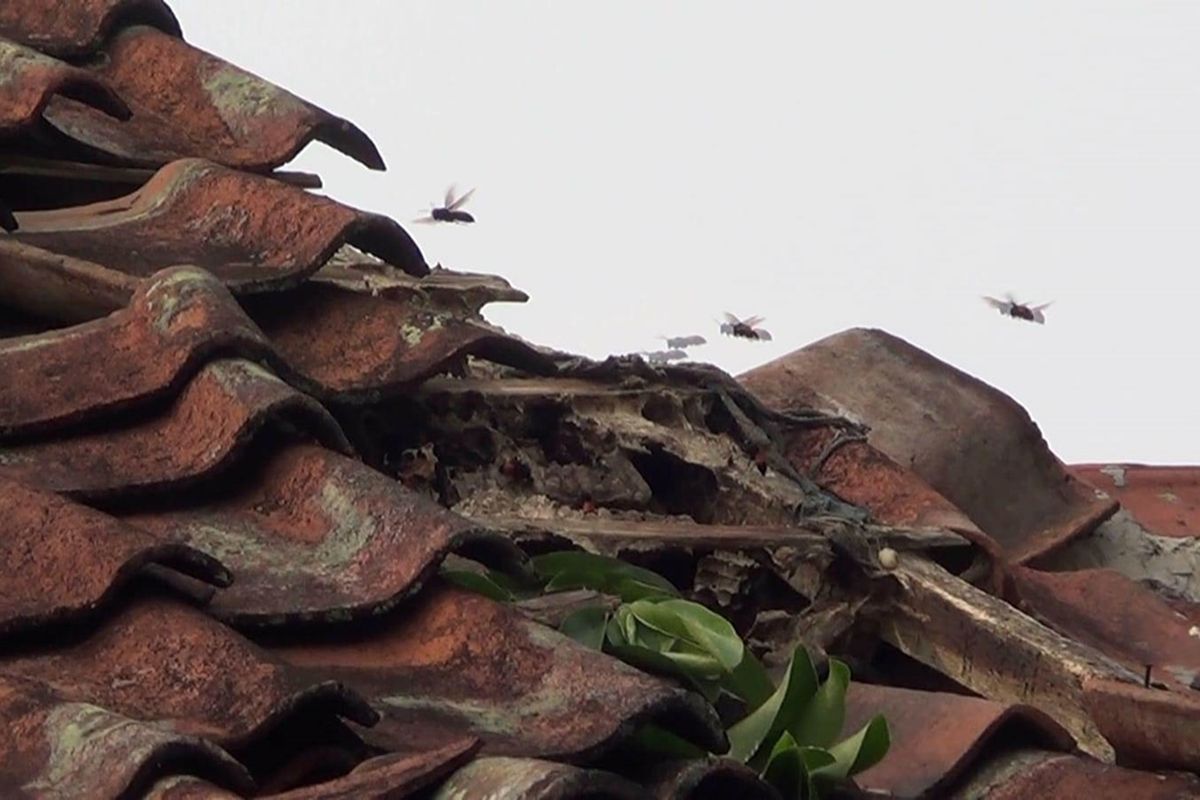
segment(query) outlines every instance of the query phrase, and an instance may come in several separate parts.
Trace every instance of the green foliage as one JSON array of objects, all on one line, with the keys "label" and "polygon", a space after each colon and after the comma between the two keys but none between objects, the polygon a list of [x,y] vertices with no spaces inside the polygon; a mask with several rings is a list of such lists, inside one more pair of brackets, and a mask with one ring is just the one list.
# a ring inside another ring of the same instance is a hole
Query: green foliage
[{"label": "green foliage", "polygon": [[[748,764],[787,798],[821,798],[830,788],[881,761],[890,747],[889,729],[883,716],[876,716],[854,735],[841,740],[850,670],[844,663],[830,658],[828,676],[821,682],[807,650],[797,648],[779,684],[775,685],[758,659],[748,650],[729,622],[701,605],[680,598],[677,590],[659,575],[616,559],[578,551],[543,554],[531,559],[542,593],[584,588],[619,597],[623,602],[613,611],[598,605],[577,610],[563,621],[559,630],[582,644],[603,651],[642,669],[683,679],[713,703],[724,693],[742,702],[746,713],[727,730],[731,757]],[[695,745],[662,728],[647,724],[635,735],[635,743],[647,752],[666,758],[694,758],[708,755]],[[511,601],[528,593],[505,576],[443,570],[443,575],[455,583],[501,601]]]}]

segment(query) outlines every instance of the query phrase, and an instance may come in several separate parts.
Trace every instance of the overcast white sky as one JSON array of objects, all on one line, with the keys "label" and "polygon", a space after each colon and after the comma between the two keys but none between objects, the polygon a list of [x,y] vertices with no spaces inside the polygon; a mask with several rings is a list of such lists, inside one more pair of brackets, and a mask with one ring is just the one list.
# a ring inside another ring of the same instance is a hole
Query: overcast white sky
[{"label": "overcast white sky", "polygon": [[[1058,454],[1067,461],[1200,462],[1197,370],[1200,230],[1200,2],[1009,0],[1003,3],[645,2],[298,0],[171,0],[188,40],[359,124],[378,143],[390,170],[375,174],[321,145],[312,145],[291,166],[321,173],[330,196],[407,222],[441,195],[450,182],[477,187],[474,226],[409,227],[432,264],[502,274],[533,297],[528,304],[491,306],[488,317],[527,338],[596,357],[657,346],[655,335],[702,332],[711,342],[695,355],[736,373],[850,326],[883,327],[1009,393],[1029,410]],[[1003,319],[978,299],[1008,291],[1029,302],[1055,301],[1044,327]],[[774,343],[720,338],[713,319],[724,311],[765,315]]]}]

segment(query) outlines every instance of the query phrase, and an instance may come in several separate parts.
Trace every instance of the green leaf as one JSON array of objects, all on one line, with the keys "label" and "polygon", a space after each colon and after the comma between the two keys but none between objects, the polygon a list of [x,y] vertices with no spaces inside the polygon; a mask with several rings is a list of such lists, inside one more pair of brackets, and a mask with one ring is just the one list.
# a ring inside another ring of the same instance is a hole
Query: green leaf
[{"label": "green leaf", "polygon": [[512,593],[495,583],[488,575],[468,570],[458,570],[442,568],[440,572],[441,577],[452,583],[476,593],[500,602],[511,602],[515,599]]},{"label": "green leaf", "polygon": [[846,692],[850,681],[850,670],[843,662],[830,658],[828,676],[805,707],[796,721],[789,729],[798,743],[803,745],[827,748],[836,741],[844,724]]},{"label": "green leaf", "polygon": [[745,703],[747,708],[753,709],[763,704],[775,689],[764,667],[749,649],[745,649],[740,663],[723,681],[722,688],[739,698]]},{"label": "green leaf", "polygon": [[682,622],[690,639],[714,655],[727,672],[733,672],[743,659],[744,651],[743,642],[730,622],[700,604],[681,599],[671,599],[656,603],[657,608],[675,613]]},{"label": "green leaf", "polygon": [[855,734],[828,749],[834,759],[833,763],[816,769],[812,771],[815,778],[838,781],[859,773],[875,765],[886,755],[890,745],[890,735],[886,719],[881,715],[877,715]]},{"label": "green leaf", "polygon": [[803,797],[807,800],[819,800],[821,793],[820,789],[822,784],[828,784],[832,782],[828,780],[822,781],[819,777],[820,770],[835,763],[836,759],[829,751],[821,748],[807,747],[798,747],[799,753],[804,769],[804,790]]},{"label": "green leaf", "polygon": [[606,593],[617,594],[622,581],[635,583],[641,588],[626,588],[630,591],[644,593],[651,588],[664,595],[678,596],[678,592],[670,582],[653,572],[627,563],[618,559],[581,551],[559,551],[536,556],[530,560],[534,570],[547,584],[547,591],[571,588],[588,588]]},{"label": "green leaf", "polygon": [[672,732],[652,724],[648,724],[643,726],[634,733],[632,741],[635,746],[666,759],[682,758],[686,759],[705,758],[708,754],[703,749]]},{"label": "green leaf", "polygon": [[793,724],[804,706],[816,691],[817,677],[809,656],[803,647],[797,647],[793,654],[788,670],[779,686],[765,702],[729,729],[727,733],[731,743],[730,756],[747,763],[761,750],[772,747],[779,735]]},{"label": "green leaf", "polygon": [[665,599],[677,596],[677,592],[673,588],[669,591],[657,584],[650,584],[633,576],[615,579],[610,589],[611,593],[615,594],[624,602],[632,602],[644,599]]},{"label": "green leaf", "polygon": [[785,798],[801,797],[801,783],[807,779],[806,771],[800,757],[800,751],[792,737],[785,731],[774,745],[761,776],[764,780],[775,788]]},{"label": "green leaf", "polygon": [[608,622],[608,613],[605,608],[598,606],[591,606],[579,609],[566,617],[560,625],[559,630],[571,638],[588,647],[599,650],[604,644],[606,627]]}]

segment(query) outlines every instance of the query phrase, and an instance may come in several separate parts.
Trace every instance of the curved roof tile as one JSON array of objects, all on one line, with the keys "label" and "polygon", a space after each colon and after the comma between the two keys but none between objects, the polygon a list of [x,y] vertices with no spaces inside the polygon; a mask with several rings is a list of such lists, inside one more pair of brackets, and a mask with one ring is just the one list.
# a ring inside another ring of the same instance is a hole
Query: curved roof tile
[{"label": "curved roof tile", "polygon": [[41,682],[0,675],[0,758],[0,783],[8,797],[62,800],[89,797],[136,797],[162,776],[171,775],[175,770],[202,771],[209,779],[246,793],[253,789],[253,780],[245,768],[225,751],[209,741],[111,711],[91,703],[65,698]]},{"label": "curved roof tile", "polygon": [[170,35],[180,36],[180,28],[177,19],[163,0],[6,0],[0,7],[0,35],[45,52],[61,57],[77,57],[93,53],[112,32],[127,24],[149,24]]},{"label": "curved roof tile", "polygon": [[47,121],[67,136],[103,154],[135,166],[158,166],[180,158],[199,157],[239,169],[264,172],[288,162],[314,138],[376,170],[385,169],[384,161],[370,138],[353,123],[335,116],[258,77],[152,27],[137,26],[120,31],[105,47],[105,56],[93,69],[112,85],[129,106],[133,116],[117,123],[72,100],[54,100],[44,113]]},{"label": "curved roof tile", "polygon": [[1048,448],[1032,419],[1012,398],[894,336],[878,330],[853,329],[826,338],[742,375],[742,382],[773,408],[813,402],[830,410],[850,413],[870,426],[868,442],[902,466],[907,466],[1000,544],[1011,561],[1021,564],[1093,529],[1116,510],[1116,502],[1098,496],[1091,487],[1072,477]]},{"label": "curved roof tile", "polygon": [[453,774],[432,796],[431,800],[450,800],[503,797],[509,800],[573,800],[580,797],[589,800],[643,800],[648,796],[644,789],[611,773],[584,769],[550,761],[505,757],[487,757],[474,760]]},{"label": "curved roof tile", "polygon": [[0,137],[10,136],[38,121],[55,95],[71,97],[76,104],[103,119],[129,119],[130,110],[105,79],[4,38],[0,38]]},{"label": "curved roof tile", "polygon": [[323,641],[314,640],[272,648],[276,655],[308,675],[342,680],[369,699],[383,715],[382,722],[363,735],[367,741],[389,750],[402,749],[415,741],[429,746],[471,735],[484,740],[484,753],[584,760],[594,758],[634,732],[635,726],[652,720],[714,751],[727,747],[718,718],[700,697],[645,674],[523,617],[518,611],[475,594],[437,585],[428,587],[402,614],[389,615],[370,630]]},{"label": "curved roof tile", "polygon": [[1135,464],[1075,465],[1068,468],[1072,474],[1116,499],[1146,529],[1159,536],[1192,537],[1200,536],[1200,468],[1192,466],[1155,466]]},{"label": "curved roof tile", "polygon": [[97,608],[149,563],[175,568],[215,586],[227,586],[232,578],[226,568],[206,553],[184,545],[157,541],[150,535],[99,512],[47,492],[39,491],[0,477],[0,563],[7,565],[0,573],[0,634],[7,634],[47,624],[77,618]]},{"label": "curved roof tile", "polygon": [[167,411],[135,424],[85,432],[68,438],[0,445],[0,475],[78,498],[112,497],[149,491],[163,491],[196,483],[230,467],[260,429],[274,420],[298,421],[303,429],[330,446],[350,453],[351,447],[331,415],[320,404],[251,362],[235,360],[209,362],[193,379]]},{"label": "curved roof tile", "polygon": [[[12,378],[0,382],[0,435],[35,433],[91,420],[155,400],[180,388],[208,358],[218,352],[265,360],[271,357],[270,345],[221,284],[211,274],[195,268],[178,268],[163,271],[141,284],[128,307],[109,316],[72,327],[30,336],[0,339],[0,372]],[[0,241],[0,257],[6,256],[7,242]]]},{"label": "curved roof tile", "polygon": [[20,229],[10,235],[18,241],[143,277],[170,266],[191,265],[207,268],[235,291],[262,291],[296,284],[320,268],[343,244],[349,243],[419,277],[429,272],[418,246],[398,224],[383,216],[367,213],[266,177],[231,170],[203,160],[184,159],[165,166],[135,192],[122,198],[73,208],[17,213]]},{"label": "curved roof tile", "polygon": [[289,715],[319,711],[370,726],[379,718],[362,699],[343,686],[331,680],[309,681],[221,623],[185,604],[161,599],[142,599],[124,609],[84,639],[46,652],[0,655],[0,678],[42,682],[61,700],[92,705],[136,719],[157,720],[160,730],[206,738],[228,749],[243,748],[267,735],[274,735]]},{"label": "curved roof tile", "polygon": [[439,308],[417,290],[380,297],[311,282],[288,292],[259,295],[245,299],[248,311],[290,365],[342,401],[374,400],[409,388],[470,354],[544,375],[554,371],[554,362],[528,345],[496,329]]},{"label": "curved roof tile", "polygon": [[164,540],[183,542],[223,559],[236,578],[232,586],[215,596],[209,612],[236,625],[275,625],[323,619],[345,619],[379,613],[414,592],[449,551],[471,545],[495,563],[520,560],[520,552],[504,538],[481,531],[477,526],[354,460],[312,445],[293,445],[272,456],[267,463],[239,481],[239,486],[226,496],[181,510],[133,514],[124,519]]}]

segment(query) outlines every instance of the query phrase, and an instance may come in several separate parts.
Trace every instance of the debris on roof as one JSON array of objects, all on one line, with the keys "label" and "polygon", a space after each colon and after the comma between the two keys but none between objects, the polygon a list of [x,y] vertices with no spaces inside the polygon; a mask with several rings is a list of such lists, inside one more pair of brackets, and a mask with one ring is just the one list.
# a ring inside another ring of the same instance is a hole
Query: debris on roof
[{"label": "debris on roof", "polygon": [[[17,797],[288,798],[410,797],[657,798],[779,797],[757,773],[727,756],[728,702],[574,641],[554,629],[582,608],[615,609],[621,598],[591,588],[499,601],[448,584],[453,571],[525,580],[544,552],[575,548],[651,569],[679,595],[718,611],[772,675],[802,646],[824,672],[843,659],[854,668],[843,731],[883,713],[892,729],[893,753],[855,779],[875,796],[1016,798],[1050,790],[1063,797],[1196,796],[1200,657],[1196,471],[1192,468],[1063,466],[1013,400],[889,334],[852,329],[735,378],[713,367],[613,357],[597,363],[527,342],[486,322],[484,305],[528,299],[501,277],[430,266],[401,225],[312,192],[320,177],[275,171],[315,137],[380,170],[381,154],[355,125],[190,45],[162,0],[9,0],[0,9],[0,205],[12,213],[0,242],[0,692],[0,794]],[[650,760],[640,749],[651,730],[710,756]]]}]

